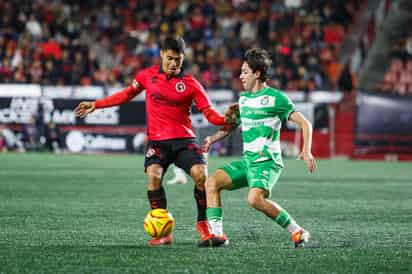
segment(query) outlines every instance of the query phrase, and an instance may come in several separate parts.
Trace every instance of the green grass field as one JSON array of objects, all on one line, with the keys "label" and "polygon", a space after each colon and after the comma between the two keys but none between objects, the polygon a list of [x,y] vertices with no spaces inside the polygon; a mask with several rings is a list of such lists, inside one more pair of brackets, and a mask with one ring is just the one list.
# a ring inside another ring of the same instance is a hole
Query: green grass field
[{"label": "green grass field", "polygon": [[[286,167],[280,180],[274,189],[272,198],[288,210],[297,221],[312,232],[313,240],[308,248],[295,250],[289,238],[289,234],[267,218],[246,206],[246,190],[223,193],[225,223],[225,230],[231,242],[228,247],[216,249],[199,249],[195,244],[198,237],[194,227],[196,213],[193,195],[193,184],[166,186],[169,208],[176,218],[175,243],[167,247],[149,247],[145,244],[149,238],[143,230],[143,220],[148,209],[145,178],[142,168],[144,159],[139,156],[83,155],[13,154],[0,154],[0,273],[256,273],[412,273],[412,163],[368,162],[338,160],[318,161],[318,173],[309,176],[302,162],[293,160],[286,161]],[[212,159],[209,168],[211,172],[231,158]]]}]

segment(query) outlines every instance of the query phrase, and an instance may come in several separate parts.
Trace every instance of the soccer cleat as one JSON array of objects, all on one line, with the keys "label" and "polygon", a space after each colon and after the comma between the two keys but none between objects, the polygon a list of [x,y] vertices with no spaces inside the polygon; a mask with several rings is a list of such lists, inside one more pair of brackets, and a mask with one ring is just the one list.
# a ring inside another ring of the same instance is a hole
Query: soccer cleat
[{"label": "soccer cleat", "polygon": [[196,224],[196,228],[200,236],[201,240],[204,240],[210,238],[211,234],[212,236],[208,222],[205,220],[203,221],[198,221]]},{"label": "soccer cleat", "polygon": [[218,247],[227,246],[229,243],[229,241],[226,235],[218,236],[212,234],[210,235],[206,239],[202,239],[198,244],[198,247]]},{"label": "soccer cleat", "polygon": [[295,248],[300,248],[304,247],[305,243],[306,243],[310,240],[311,236],[310,232],[301,228],[299,231],[292,233],[292,241],[294,242],[295,246]]},{"label": "soccer cleat", "polygon": [[176,167],[175,166],[173,170],[175,175],[174,178],[173,178],[168,181],[167,180],[167,184],[171,185],[180,184],[187,184],[188,182],[188,180],[185,173],[182,169]]},{"label": "soccer cleat", "polygon": [[188,182],[187,178],[185,176],[183,180],[183,178],[175,178],[166,182],[168,183],[166,184],[170,185],[183,184],[187,184]]},{"label": "soccer cleat", "polygon": [[148,241],[148,244],[151,246],[167,245],[171,245],[173,241],[173,236],[172,234],[168,234],[170,235],[160,238],[156,238]]}]

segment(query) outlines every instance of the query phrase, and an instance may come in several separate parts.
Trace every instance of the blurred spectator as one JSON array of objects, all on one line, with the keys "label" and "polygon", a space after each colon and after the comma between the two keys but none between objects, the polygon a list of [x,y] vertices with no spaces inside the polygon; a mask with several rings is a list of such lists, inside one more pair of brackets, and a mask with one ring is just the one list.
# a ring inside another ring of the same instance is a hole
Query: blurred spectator
[{"label": "blurred spectator", "polygon": [[214,143],[209,152],[210,155],[215,156],[224,156],[228,155],[228,152],[226,142],[226,141],[221,140],[223,141],[219,141],[215,143]]},{"label": "blurred spectator", "polygon": [[47,149],[54,152],[55,153],[59,153],[61,152],[61,148],[60,137],[61,136],[59,128],[57,127],[55,123],[51,122],[49,122],[46,126],[45,136],[46,140],[45,139],[46,143],[45,144]]},{"label": "blurred spectator", "polygon": [[59,72],[55,67],[54,62],[50,59],[46,61],[45,66],[44,75],[43,79],[42,84],[47,85],[56,85],[58,82],[59,76]]},{"label": "blurred spectator", "polygon": [[61,51],[60,45],[55,41],[52,39],[48,39],[48,40],[41,44],[42,53],[44,58],[46,59],[50,57],[54,58],[55,59],[60,59],[62,54]]},{"label": "blurred spectator", "polygon": [[3,139],[6,151],[7,150],[15,150],[19,152],[24,152],[25,150],[24,145],[19,136],[15,134],[11,130],[7,128],[3,128],[0,132],[1,138]]},{"label": "blurred spectator", "polygon": [[10,60],[8,59],[3,59],[0,68],[0,82],[8,83],[12,81],[13,72],[11,67],[10,64]]},{"label": "blurred spectator", "polygon": [[36,18],[34,14],[29,15],[29,19],[26,24],[26,28],[27,30],[32,36],[36,40],[41,38],[42,34],[42,28],[39,22]]},{"label": "blurred spectator", "polygon": [[38,125],[37,122],[37,117],[33,116],[31,119],[29,124],[24,124],[23,126],[22,135],[22,139],[24,146],[25,150],[32,151],[38,150],[40,147],[40,134],[41,130]]},{"label": "blurred spectator", "polygon": [[396,44],[395,44],[391,52],[391,59],[390,64],[385,74],[382,82],[377,85],[378,89],[382,92],[389,94],[393,94],[403,96],[412,96],[412,36],[402,39]]}]

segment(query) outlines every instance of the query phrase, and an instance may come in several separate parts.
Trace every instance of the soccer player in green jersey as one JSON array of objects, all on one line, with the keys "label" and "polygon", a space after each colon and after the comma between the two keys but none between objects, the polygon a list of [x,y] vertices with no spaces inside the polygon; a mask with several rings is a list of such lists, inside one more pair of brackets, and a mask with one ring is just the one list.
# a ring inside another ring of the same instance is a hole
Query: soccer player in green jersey
[{"label": "soccer player in green jersey", "polygon": [[[267,52],[262,49],[255,48],[247,51],[242,65],[240,77],[245,92],[241,93],[238,103],[231,106],[227,112],[227,119],[237,120],[236,124],[241,125],[243,144],[243,156],[241,160],[235,161],[218,169],[206,182],[207,209],[206,214],[212,233],[210,238],[199,242],[199,246],[203,247],[224,245],[228,243],[227,237],[223,234],[221,196],[221,190],[233,190],[249,186],[248,201],[249,205],[266,215],[283,228],[287,229],[291,233],[291,237],[296,247],[301,247],[310,239],[310,233],[297,224],[288,212],[275,202],[269,199],[273,187],[279,179],[283,166],[280,145],[280,136],[281,122],[285,120],[293,121],[302,129],[304,142],[301,157],[312,174],[316,168],[315,160],[311,152],[312,136],[312,125],[301,113],[295,110],[295,106],[285,94],[278,90],[268,86],[266,82],[271,61]],[[206,138],[204,148],[207,152],[211,144],[229,135],[235,127],[223,128],[213,135]]]}]

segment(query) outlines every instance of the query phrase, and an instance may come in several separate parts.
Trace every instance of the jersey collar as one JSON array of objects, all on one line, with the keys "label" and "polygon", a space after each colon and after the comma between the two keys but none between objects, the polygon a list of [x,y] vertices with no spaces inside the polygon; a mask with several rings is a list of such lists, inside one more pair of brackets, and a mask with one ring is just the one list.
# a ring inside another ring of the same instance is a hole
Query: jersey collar
[{"label": "jersey collar", "polygon": [[165,74],[167,81],[168,80],[172,79],[174,77],[181,79],[185,76],[184,70],[182,66],[180,73],[179,74],[170,76],[165,73],[164,72],[161,65],[160,64],[158,71],[158,73],[163,74]]}]

